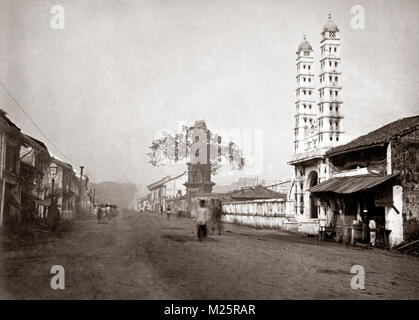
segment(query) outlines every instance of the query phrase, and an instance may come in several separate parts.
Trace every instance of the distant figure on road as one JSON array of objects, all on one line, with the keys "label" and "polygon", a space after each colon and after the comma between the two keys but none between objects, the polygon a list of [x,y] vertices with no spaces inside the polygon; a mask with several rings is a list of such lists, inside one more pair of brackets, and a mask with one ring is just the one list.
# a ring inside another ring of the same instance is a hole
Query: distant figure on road
[{"label": "distant figure on road", "polygon": [[171,212],[170,206],[168,206],[166,212],[167,216],[167,220],[171,219],[170,218],[170,210]]},{"label": "distant figure on road", "polygon": [[222,215],[221,201],[218,199],[211,199],[211,204],[210,208],[211,216],[211,234],[213,235],[215,231],[216,230],[217,230],[219,235],[221,235],[222,225],[221,217]]},{"label": "distant figure on road", "polygon": [[367,214],[368,216],[368,211],[366,210],[363,211],[362,220],[362,243],[367,243],[368,233],[368,219]]},{"label": "distant figure on road", "polygon": [[203,199],[199,201],[199,207],[197,210],[197,232],[198,238],[200,242],[206,238],[207,234],[207,223],[210,218],[210,214],[209,210],[205,205],[205,199],[204,201]]},{"label": "distant figure on road", "polygon": [[175,209],[175,213],[178,219],[181,219],[181,212],[176,204]]},{"label": "distant figure on road", "polygon": [[98,208],[97,212],[97,216],[98,224],[102,223],[101,222],[102,217],[103,213],[103,209],[101,205]]},{"label": "distant figure on road", "polygon": [[375,223],[374,219],[371,219],[369,223],[370,235],[370,243],[373,248],[375,246],[376,238],[376,221]]},{"label": "distant figure on road", "polygon": [[111,219],[111,209],[110,205],[107,204],[106,207],[106,216],[108,221],[112,220]]},{"label": "distant figure on road", "polygon": [[218,234],[221,235],[222,229],[222,207],[221,200],[217,199],[215,200],[214,215],[216,227],[218,231]]},{"label": "distant figure on road", "polygon": [[210,202],[209,208],[208,208],[210,213],[210,217],[211,235],[213,235],[216,227],[215,209],[215,199],[211,199]]}]

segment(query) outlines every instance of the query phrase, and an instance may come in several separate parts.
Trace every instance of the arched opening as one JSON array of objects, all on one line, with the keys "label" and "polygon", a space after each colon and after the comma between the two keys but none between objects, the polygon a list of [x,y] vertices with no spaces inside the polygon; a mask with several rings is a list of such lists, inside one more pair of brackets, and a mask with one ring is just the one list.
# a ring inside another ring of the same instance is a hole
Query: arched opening
[{"label": "arched opening", "polygon": [[[310,194],[310,218],[318,218],[318,209],[315,202],[315,198],[313,194],[311,192]],[[318,184],[318,176],[317,172],[313,171],[315,172],[311,172],[309,176],[309,188],[310,188]]]}]

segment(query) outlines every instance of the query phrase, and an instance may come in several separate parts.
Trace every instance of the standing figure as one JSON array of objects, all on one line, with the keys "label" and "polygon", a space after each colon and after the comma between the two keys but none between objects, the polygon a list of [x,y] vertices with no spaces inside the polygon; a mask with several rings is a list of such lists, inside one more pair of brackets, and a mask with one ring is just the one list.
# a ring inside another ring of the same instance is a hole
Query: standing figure
[{"label": "standing figure", "polygon": [[97,212],[97,216],[98,224],[102,223],[101,222],[103,211],[102,206],[101,204],[98,208]]},{"label": "standing figure", "polygon": [[209,210],[205,205],[205,199],[204,201],[203,199],[199,201],[199,207],[197,210],[197,232],[198,238],[200,242],[206,238],[207,234],[207,223],[210,218],[210,214]]},{"label": "standing figure", "polygon": [[369,223],[370,235],[370,243],[373,248],[375,246],[376,238],[376,221],[375,223],[374,219],[371,219]]},{"label": "standing figure", "polygon": [[220,234],[221,236],[222,228],[222,207],[221,200],[217,199],[215,205],[214,211],[215,220],[219,236]]},{"label": "standing figure", "polygon": [[210,216],[211,235],[213,235],[216,228],[216,224],[215,209],[215,199],[211,199],[209,208]]},{"label": "standing figure", "polygon": [[111,206],[109,205],[107,205],[106,212],[107,218],[109,222],[111,219]]},{"label": "standing figure", "polygon": [[181,219],[181,212],[178,207],[178,205],[176,205],[175,208],[175,214],[176,214],[178,219]]},{"label": "standing figure", "polygon": [[362,220],[362,243],[367,243],[368,233],[368,219],[367,214],[368,216],[368,211],[366,210],[363,211]]},{"label": "standing figure", "polygon": [[168,206],[166,212],[167,216],[167,220],[171,219],[170,218],[170,210],[171,212],[170,206]]}]

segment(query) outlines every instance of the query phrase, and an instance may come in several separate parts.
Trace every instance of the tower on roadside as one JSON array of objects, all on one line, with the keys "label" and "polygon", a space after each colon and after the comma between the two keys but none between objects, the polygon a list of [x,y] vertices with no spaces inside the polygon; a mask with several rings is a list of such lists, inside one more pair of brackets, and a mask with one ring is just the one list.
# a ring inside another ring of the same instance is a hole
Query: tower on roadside
[{"label": "tower on roadside", "polygon": [[341,81],[341,49],[340,30],[334,22],[329,13],[329,18],[325,24],[321,33],[322,39],[320,43],[320,51],[321,55],[320,62],[320,73],[319,75],[320,81],[318,111],[318,146],[322,148],[330,148],[340,144],[342,142],[344,132],[342,122],[343,122],[342,107],[343,103],[341,93],[342,88]]},{"label": "tower on roadside", "polygon": [[313,135],[313,130],[316,120],[317,114],[316,110],[315,95],[313,64],[313,50],[310,44],[306,39],[305,35],[303,41],[298,47],[297,50],[296,64],[297,72],[296,79],[297,83],[296,94],[296,100],[295,104],[296,108],[294,135],[294,152],[299,153],[304,152],[309,146],[307,140],[311,136]]}]

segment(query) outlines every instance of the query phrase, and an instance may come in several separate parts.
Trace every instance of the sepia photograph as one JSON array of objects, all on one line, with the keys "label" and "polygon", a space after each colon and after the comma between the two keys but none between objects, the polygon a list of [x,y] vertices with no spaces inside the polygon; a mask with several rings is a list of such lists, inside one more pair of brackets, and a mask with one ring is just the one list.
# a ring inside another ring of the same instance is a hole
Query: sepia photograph
[{"label": "sepia photograph", "polygon": [[419,1],[411,0],[0,0],[0,300],[151,300],[154,317],[183,319],[228,317],[255,318],[268,310],[277,311],[284,300],[419,300]]}]

